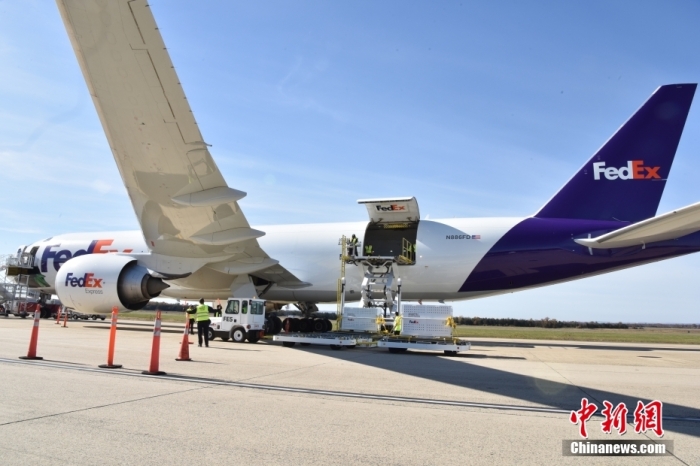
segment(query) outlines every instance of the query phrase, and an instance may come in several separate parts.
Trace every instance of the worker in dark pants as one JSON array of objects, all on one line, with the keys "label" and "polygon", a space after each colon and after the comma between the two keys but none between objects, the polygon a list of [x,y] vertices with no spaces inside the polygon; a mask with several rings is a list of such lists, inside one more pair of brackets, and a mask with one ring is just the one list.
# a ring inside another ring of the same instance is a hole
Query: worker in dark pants
[{"label": "worker in dark pants", "polygon": [[204,304],[204,300],[203,298],[199,300],[200,305],[196,308],[195,319],[197,323],[198,337],[198,346],[201,347],[202,345],[202,341],[204,338],[205,346],[207,347],[209,346],[208,331],[210,323],[209,314],[209,306]]},{"label": "worker in dark pants", "polygon": [[188,315],[189,321],[189,334],[194,336],[195,318],[196,309],[195,306],[189,306],[186,311]]},{"label": "worker in dark pants", "polygon": [[359,241],[355,234],[352,234],[352,236],[349,243],[349,255],[354,257],[358,255],[358,243]]}]

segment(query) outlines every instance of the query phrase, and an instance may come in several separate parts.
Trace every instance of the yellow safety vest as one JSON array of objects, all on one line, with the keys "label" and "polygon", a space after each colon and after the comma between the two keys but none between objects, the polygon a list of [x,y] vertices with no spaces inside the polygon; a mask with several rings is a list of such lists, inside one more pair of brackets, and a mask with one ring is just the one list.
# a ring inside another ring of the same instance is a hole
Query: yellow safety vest
[{"label": "yellow safety vest", "polygon": [[400,316],[396,316],[394,320],[394,324],[393,329],[394,332],[398,332],[400,333],[402,329],[402,317]]},{"label": "yellow safety vest", "polygon": [[209,309],[207,305],[203,304],[197,306],[196,313],[196,318],[195,318],[197,322],[209,320]]}]

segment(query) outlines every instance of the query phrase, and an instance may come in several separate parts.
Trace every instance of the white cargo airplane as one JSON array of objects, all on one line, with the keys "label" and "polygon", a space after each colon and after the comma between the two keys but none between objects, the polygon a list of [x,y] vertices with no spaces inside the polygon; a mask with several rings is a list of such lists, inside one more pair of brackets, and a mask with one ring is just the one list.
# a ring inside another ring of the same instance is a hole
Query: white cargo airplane
[{"label": "white cargo airplane", "polygon": [[[138,310],[159,294],[177,298],[262,297],[270,301],[299,303],[308,309],[316,303],[336,301],[341,236],[356,234],[375,256],[398,256],[407,244],[414,248],[415,260],[396,268],[403,282],[403,299],[460,300],[524,289],[581,278],[698,251],[700,247],[700,203],[654,218],[697,85],[687,84],[661,86],[541,210],[526,218],[473,218],[421,221],[415,198],[360,200],[367,208],[370,220],[348,223],[262,226],[251,228],[237,202],[247,194],[227,186],[202,137],[151,12],[145,0],[58,0],[59,9],[124,183],[141,226],[141,231],[66,234],[39,241],[18,251],[32,254],[32,284],[45,293],[57,293],[64,304],[86,313],[107,313],[117,303],[125,310]],[[361,267],[347,268],[346,298],[360,299]]]}]

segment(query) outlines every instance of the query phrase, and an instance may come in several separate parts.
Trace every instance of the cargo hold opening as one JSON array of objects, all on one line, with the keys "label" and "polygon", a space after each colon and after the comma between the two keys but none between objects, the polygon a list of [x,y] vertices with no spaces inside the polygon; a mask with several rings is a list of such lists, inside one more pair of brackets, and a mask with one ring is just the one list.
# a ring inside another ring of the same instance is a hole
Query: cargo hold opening
[{"label": "cargo hold opening", "polygon": [[417,237],[418,222],[408,222],[406,223],[369,223],[366,230],[363,243],[364,253],[366,254],[368,245],[372,247],[372,255],[379,256],[388,256],[395,257],[404,254],[404,240],[415,246]]}]

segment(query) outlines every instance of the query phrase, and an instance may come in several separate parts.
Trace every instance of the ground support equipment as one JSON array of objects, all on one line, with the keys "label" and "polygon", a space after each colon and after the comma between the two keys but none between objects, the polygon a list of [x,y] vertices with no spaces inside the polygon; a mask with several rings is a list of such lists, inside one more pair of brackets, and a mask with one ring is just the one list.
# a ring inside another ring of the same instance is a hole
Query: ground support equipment
[{"label": "ground support equipment", "polygon": [[298,333],[280,334],[273,336],[273,341],[283,342],[283,346],[291,347],[298,343],[303,346],[314,345],[327,345],[336,350],[343,348],[354,348],[357,346],[369,347],[376,346],[375,339],[372,335],[366,334],[357,334],[347,333],[330,332],[326,333]]},{"label": "ground support equipment", "polygon": [[442,351],[447,355],[455,355],[461,352],[470,350],[471,345],[468,341],[459,339],[451,339],[412,338],[397,336],[385,336],[377,341],[377,346],[381,348],[387,348],[392,353],[404,352],[408,350],[437,351]]}]

